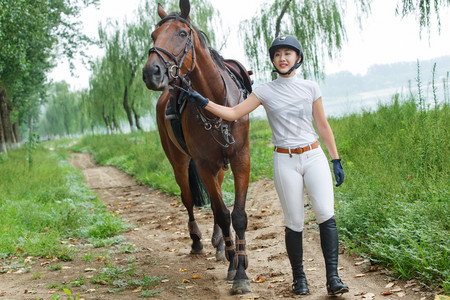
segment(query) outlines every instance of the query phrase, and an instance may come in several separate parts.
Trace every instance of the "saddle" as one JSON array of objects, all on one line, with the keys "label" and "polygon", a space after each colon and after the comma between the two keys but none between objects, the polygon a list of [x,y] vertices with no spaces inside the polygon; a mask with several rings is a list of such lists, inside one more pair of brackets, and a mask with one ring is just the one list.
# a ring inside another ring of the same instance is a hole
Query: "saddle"
[{"label": "saddle", "polygon": [[243,88],[250,94],[252,91],[252,85],[253,83],[250,77],[253,73],[252,71],[247,71],[243,65],[239,62],[235,60],[229,59],[225,59],[223,62],[224,64],[232,74],[234,74],[236,78],[240,83]]},{"label": "saddle", "polygon": [[[170,98],[167,105],[165,118],[171,122],[173,132],[178,142],[185,152],[189,155],[182,129],[181,122],[181,116],[187,102],[187,94],[183,91],[189,89],[189,87],[179,80],[175,84],[182,87],[183,90],[172,88],[170,91]],[[252,85],[253,83],[250,77],[254,73],[245,69],[242,64],[235,60],[228,59],[223,61],[226,68],[230,75],[242,91],[245,100],[252,91]]]}]

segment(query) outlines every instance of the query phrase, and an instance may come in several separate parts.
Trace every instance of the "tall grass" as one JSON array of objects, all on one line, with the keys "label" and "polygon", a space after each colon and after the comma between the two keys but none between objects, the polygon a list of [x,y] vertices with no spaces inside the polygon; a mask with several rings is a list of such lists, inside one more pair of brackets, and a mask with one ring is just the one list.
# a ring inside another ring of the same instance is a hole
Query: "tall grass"
[{"label": "tall grass", "polygon": [[73,251],[63,245],[61,241],[70,237],[87,239],[94,238],[105,238],[115,234],[124,229],[124,224],[121,220],[106,212],[104,204],[100,202],[96,195],[84,185],[82,175],[70,166],[67,160],[67,155],[60,152],[52,152],[40,147],[33,151],[33,163],[30,167],[27,159],[28,155],[26,148],[9,151],[8,157],[0,163],[0,258],[15,255],[26,255],[45,256],[52,255],[61,259],[70,259]]},{"label": "tall grass", "polygon": [[407,279],[418,277],[426,284],[435,287],[442,287],[446,293],[450,293],[450,223],[448,219],[450,215],[449,174],[450,165],[449,106],[446,102],[439,105],[437,98],[437,90],[433,84],[433,100],[427,99],[422,95],[419,69],[417,83],[419,88],[418,93],[402,100],[398,94],[394,96],[390,105],[381,105],[376,112],[365,112],[330,121],[343,162],[346,173],[345,184],[336,190],[337,198],[337,216],[340,229],[348,246],[354,249],[386,264],[398,274]]}]

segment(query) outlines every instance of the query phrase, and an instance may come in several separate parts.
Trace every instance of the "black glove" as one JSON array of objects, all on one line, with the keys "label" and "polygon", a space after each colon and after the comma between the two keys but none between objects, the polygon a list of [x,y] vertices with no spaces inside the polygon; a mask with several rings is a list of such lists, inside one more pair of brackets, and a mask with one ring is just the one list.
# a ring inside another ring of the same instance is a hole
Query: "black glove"
[{"label": "black glove", "polygon": [[334,159],[330,161],[333,163],[333,169],[336,181],[336,187],[340,186],[343,183],[344,179],[344,172],[341,163],[341,159]]},{"label": "black glove", "polygon": [[203,108],[209,103],[209,99],[204,97],[197,92],[193,90],[189,90],[188,93],[188,98],[189,102],[195,103],[202,108]]}]

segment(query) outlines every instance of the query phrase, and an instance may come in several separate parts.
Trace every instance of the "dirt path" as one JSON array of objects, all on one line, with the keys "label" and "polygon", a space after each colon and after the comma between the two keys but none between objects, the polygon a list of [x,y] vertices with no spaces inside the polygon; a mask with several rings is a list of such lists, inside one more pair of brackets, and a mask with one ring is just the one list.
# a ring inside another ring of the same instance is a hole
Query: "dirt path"
[{"label": "dirt path", "polygon": [[[129,251],[119,251],[117,247],[99,248],[73,240],[68,242],[79,250],[75,261],[61,262],[62,270],[51,271],[49,266],[56,263],[49,258],[29,258],[30,270],[21,272],[17,271],[0,275],[0,299],[51,299],[53,293],[65,294],[56,287],[66,284],[73,294],[78,293],[85,299],[141,299],[139,288],[116,292],[111,292],[111,286],[91,283],[90,279],[100,272],[106,264],[119,266],[134,263],[135,273],[156,276],[167,276],[160,283],[155,299],[270,299],[283,298],[326,299],[325,274],[317,226],[312,219],[306,226],[304,236],[304,265],[311,293],[307,296],[295,296],[290,293],[291,273],[285,249],[282,211],[271,180],[264,180],[251,184],[247,208],[248,215],[247,246],[249,265],[247,273],[251,279],[258,279],[251,282],[252,294],[230,296],[231,283],[226,281],[227,262],[216,262],[210,241],[213,220],[212,212],[196,209],[197,222],[203,234],[205,255],[190,256],[190,240],[187,228],[187,214],[184,207],[177,203],[177,199],[137,183],[134,179],[112,167],[97,166],[88,154],[73,154],[71,161],[74,166],[82,170],[88,186],[97,192],[110,210],[118,213],[134,227],[122,236],[131,244]],[[339,262],[341,279],[350,287],[350,292],[336,299],[433,299],[422,292],[414,282],[395,281],[387,275],[386,270],[368,271],[372,266],[361,258],[341,254]],[[85,279],[80,286],[72,283],[78,278]],[[89,253],[95,258],[90,261],[83,260]]]}]

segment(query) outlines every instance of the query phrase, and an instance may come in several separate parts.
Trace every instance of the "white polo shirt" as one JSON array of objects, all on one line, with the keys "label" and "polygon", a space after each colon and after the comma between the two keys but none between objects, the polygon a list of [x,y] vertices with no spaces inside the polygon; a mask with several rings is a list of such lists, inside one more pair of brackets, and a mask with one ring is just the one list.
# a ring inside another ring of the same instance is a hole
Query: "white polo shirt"
[{"label": "white polo shirt", "polygon": [[321,97],[321,92],[317,83],[313,81],[307,80],[294,76],[289,78],[279,77],[275,80],[261,85],[255,88],[253,92],[264,106],[272,132],[272,141],[274,145],[283,148],[292,148],[303,147],[316,141],[318,138],[312,123],[313,119],[312,114],[312,103]]}]

